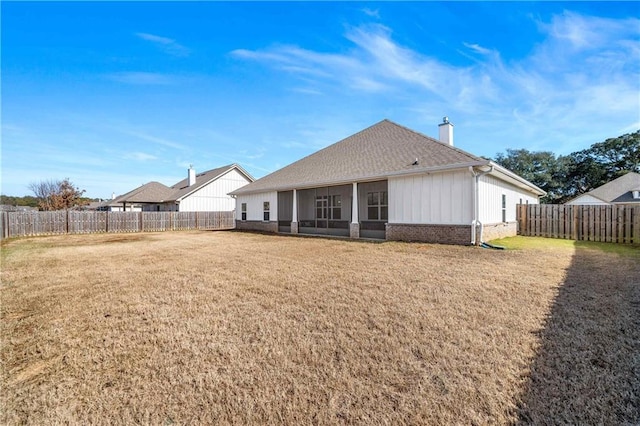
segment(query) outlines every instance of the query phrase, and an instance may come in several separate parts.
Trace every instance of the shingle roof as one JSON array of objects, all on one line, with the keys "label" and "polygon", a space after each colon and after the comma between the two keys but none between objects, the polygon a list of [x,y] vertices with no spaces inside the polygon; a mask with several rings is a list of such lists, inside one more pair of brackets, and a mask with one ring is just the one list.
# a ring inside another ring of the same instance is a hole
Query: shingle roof
[{"label": "shingle roof", "polygon": [[614,203],[623,203],[640,202],[638,199],[633,200],[631,191],[640,189],[640,174],[634,172],[630,172],[624,175],[588,192],[582,195],[590,195],[607,202]]},{"label": "shingle roof", "polygon": [[188,177],[182,180],[170,187],[168,187],[158,182],[150,182],[139,187],[125,194],[119,196],[115,199],[109,201],[107,205],[116,205],[124,203],[156,203],[176,201],[181,199],[204,186],[232,169],[236,169],[241,173],[246,176],[250,182],[254,179],[237,164],[231,164],[203,172],[196,175],[196,183],[188,187]]},{"label": "shingle roof", "polygon": [[141,203],[148,203],[159,202],[168,199],[174,191],[161,183],[153,181],[145,184],[125,194],[124,194],[109,202],[109,205],[125,203],[132,203],[136,202]]},{"label": "shingle roof", "polygon": [[238,165],[232,164],[203,172],[196,175],[196,181],[194,185],[188,187],[188,177],[171,186],[172,193],[167,200],[173,201],[182,199],[185,196],[207,184],[232,168]]},{"label": "shingle roof", "polygon": [[231,193],[238,194],[297,188],[331,184],[377,178],[384,178],[390,175],[455,166],[483,165],[489,164],[489,160],[481,158],[385,119],[376,124],[270,174]]}]

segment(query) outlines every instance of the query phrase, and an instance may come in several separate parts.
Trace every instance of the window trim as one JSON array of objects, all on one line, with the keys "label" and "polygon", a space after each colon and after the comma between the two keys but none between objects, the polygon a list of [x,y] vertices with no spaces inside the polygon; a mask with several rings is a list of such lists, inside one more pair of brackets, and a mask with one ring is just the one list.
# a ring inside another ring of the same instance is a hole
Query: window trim
[{"label": "window trim", "polygon": [[241,203],[241,219],[242,221],[246,221],[247,219],[247,203]]},{"label": "window trim", "polygon": [[[388,191],[378,190],[380,191],[369,191],[366,193],[367,219],[369,221],[388,222]],[[370,217],[369,212],[370,208],[376,208],[376,218],[374,219]],[[369,196],[374,194],[377,194],[377,204],[369,204],[371,198],[373,198]],[[382,208],[386,208],[386,218],[382,218]],[[382,201],[386,199],[386,204]]]},{"label": "window trim", "polygon": [[502,209],[501,207],[502,217],[502,223],[506,223],[507,222],[506,217],[506,210],[507,198],[505,193],[503,193],[501,197],[501,201]]},{"label": "window trim", "polygon": [[263,221],[265,222],[269,222],[270,220],[270,201],[264,201],[263,204]]}]

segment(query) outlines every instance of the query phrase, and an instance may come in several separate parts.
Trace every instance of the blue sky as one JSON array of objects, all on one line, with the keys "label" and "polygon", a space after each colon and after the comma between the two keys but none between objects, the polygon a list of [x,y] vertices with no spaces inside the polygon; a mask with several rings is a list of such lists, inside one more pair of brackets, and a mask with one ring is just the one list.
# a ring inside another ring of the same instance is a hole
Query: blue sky
[{"label": "blue sky", "polygon": [[2,2],[2,95],[2,194],[27,195],[30,181],[69,178],[91,197],[110,198],[153,180],[170,185],[184,178],[189,163],[199,172],[236,162],[258,178],[386,118],[436,138],[438,124],[446,114],[455,126],[455,145],[474,154],[489,157],[512,147],[566,154],[640,128],[640,7],[638,2],[360,2],[282,3],[166,2],[34,3]]}]

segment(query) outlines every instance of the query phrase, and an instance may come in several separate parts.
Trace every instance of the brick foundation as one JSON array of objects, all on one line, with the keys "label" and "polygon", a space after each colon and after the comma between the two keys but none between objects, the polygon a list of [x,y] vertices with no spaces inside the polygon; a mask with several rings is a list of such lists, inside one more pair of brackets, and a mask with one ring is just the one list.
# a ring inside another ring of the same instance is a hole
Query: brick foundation
[{"label": "brick foundation", "polygon": [[487,224],[483,225],[483,234],[482,238],[484,242],[496,239],[513,236],[517,235],[517,222],[511,222],[507,223]]},{"label": "brick foundation", "polygon": [[424,224],[395,224],[387,223],[386,230],[386,240],[415,241],[446,244],[467,245],[471,244],[471,225],[446,225]]},{"label": "brick foundation", "polygon": [[349,226],[350,238],[360,238],[360,224],[358,223],[350,223]]},{"label": "brick foundation", "polygon": [[259,221],[240,221],[236,220],[236,229],[241,230],[261,231],[264,232],[278,233],[278,223],[274,221],[269,222]]}]

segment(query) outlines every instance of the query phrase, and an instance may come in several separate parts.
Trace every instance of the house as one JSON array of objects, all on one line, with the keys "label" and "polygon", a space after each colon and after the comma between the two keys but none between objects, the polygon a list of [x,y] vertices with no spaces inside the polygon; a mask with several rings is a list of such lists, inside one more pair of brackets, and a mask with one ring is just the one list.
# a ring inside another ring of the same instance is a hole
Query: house
[{"label": "house", "polygon": [[538,203],[544,191],[519,176],[491,161],[466,152],[453,146],[453,124],[445,117],[439,128],[439,140],[432,138],[385,119],[378,123],[232,192],[240,206],[236,211],[236,228],[295,234],[322,234],[358,238],[419,241],[456,244],[478,244],[482,241],[517,234],[516,205],[520,203]]},{"label": "house", "polygon": [[605,184],[579,196],[564,204],[571,205],[601,205],[624,204],[636,204],[640,205],[640,174],[633,172],[629,172],[624,175]]},{"label": "house", "polygon": [[237,164],[232,164],[197,174],[192,166],[188,169],[187,177],[170,187],[158,182],[149,182],[125,194],[119,196],[102,204],[98,210],[121,211],[178,211],[182,212],[205,211],[233,211],[235,207],[235,199],[227,194],[255,180],[254,178]]}]

